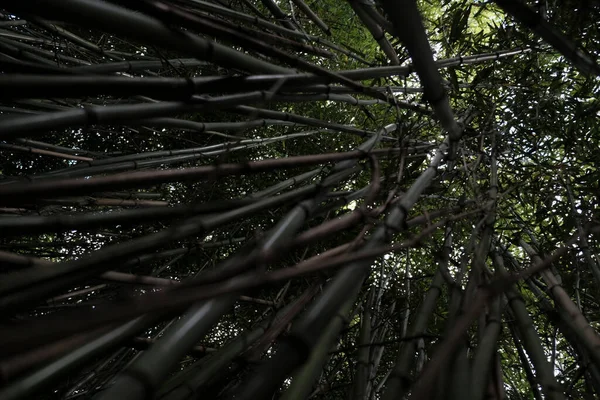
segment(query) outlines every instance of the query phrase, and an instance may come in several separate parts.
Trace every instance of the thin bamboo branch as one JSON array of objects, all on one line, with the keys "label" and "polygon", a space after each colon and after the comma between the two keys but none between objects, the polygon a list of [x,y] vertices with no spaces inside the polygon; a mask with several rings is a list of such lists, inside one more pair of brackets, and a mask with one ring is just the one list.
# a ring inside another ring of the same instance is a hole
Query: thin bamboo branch
[{"label": "thin bamboo branch", "polygon": [[92,158],[73,155],[67,154],[30,147],[26,147],[2,143],[0,145],[0,149],[4,149],[8,150],[26,152],[34,154],[38,154],[50,156],[68,160],[85,161],[89,161],[93,160]]}]

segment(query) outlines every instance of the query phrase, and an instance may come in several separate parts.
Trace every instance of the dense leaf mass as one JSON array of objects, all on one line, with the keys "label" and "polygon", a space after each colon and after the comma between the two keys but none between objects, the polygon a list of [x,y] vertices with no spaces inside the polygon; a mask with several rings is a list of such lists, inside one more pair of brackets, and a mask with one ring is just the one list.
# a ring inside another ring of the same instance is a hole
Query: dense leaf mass
[{"label": "dense leaf mass", "polygon": [[255,399],[592,399],[600,397],[600,218],[598,201],[600,173],[600,5],[598,0],[540,1],[290,0],[5,0],[0,7],[0,399]]}]

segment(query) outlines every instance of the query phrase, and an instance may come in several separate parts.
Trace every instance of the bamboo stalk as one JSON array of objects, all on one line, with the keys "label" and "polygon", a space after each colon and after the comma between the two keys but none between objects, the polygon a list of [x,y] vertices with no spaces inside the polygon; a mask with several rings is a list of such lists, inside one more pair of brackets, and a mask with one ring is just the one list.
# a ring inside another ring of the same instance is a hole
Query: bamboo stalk
[{"label": "bamboo stalk", "polygon": [[[421,237],[390,247],[386,246],[378,247],[347,256],[330,257],[325,264],[320,260],[308,260],[297,268],[286,269],[259,276],[253,273],[230,280],[226,286],[219,285],[207,286],[201,291],[197,291],[197,286],[192,283],[168,291],[168,298],[162,294],[146,294],[142,302],[132,301],[128,309],[121,305],[111,308],[97,309],[94,315],[73,313],[68,326],[64,324],[65,316],[61,317],[59,324],[54,324],[58,321],[51,318],[45,318],[43,323],[45,327],[42,334],[29,326],[25,329],[18,327],[14,327],[9,330],[0,329],[0,335],[3,339],[0,345],[3,351],[15,351],[23,344],[26,336],[31,341],[43,339],[48,339],[85,328],[90,329],[109,321],[113,322],[135,316],[145,312],[149,312],[159,305],[162,310],[180,310],[184,306],[196,301],[229,293],[233,290],[243,290],[260,286],[266,283],[271,283],[288,280],[294,277],[305,275],[330,268],[334,268],[362,260],[368,260],[395,250],[413,246],[420,241]],[[431,233],[432,229],[428,228],[421,235],[426,236]],[[349,246],[341,246],[336,252],[343,252]],[[230,267],[234,267],[239,260],[233,260]],[[441,224],[434,224],[435,228],[448,222],[443,220]]]},{"label": "bamboo stalk", "polygon": [[578,49],[576,44],[571,41],[550,24],[539,14],[534,11],[527,5],[518,0],[495,0],[496,3],[519,22],[535,32],[556,49],[566,58],[572,62],[574,66],[587,75],[600,75],[600,66],[588,56]]},{"label": "bamboo stalk", "polygon": [[348,0],[351,6],[360,20],[367,28],[382,50],[386,54],[392,65],[399,65],[400,62],[396,53],[387,39],[383,30],[376,22],[372,20],[368,13],[363,9],[362,5],[363,4],[356,0]]},{"label": "bamboo stalk", "polygon": [[[576,328],[575,331],[579,339],[589,352],[594,361],[600,366],[600,338],[596,330],[592,328],[587,320],[571,299],[557,280],[554,274],[550,270],[546,269],[541,272],[542,277],[547,285],[549,291],[554,299],[569,316],[573,324]],[[540,263],[541,259],[531,245],[521,239],[519,243],[536,264]]]},{"label": "bamboo stalk", "polygon": [[308,397],[319,374],[329,355],[329,351],[335,338],[341,329],[343,325],[347,324],[347,316],[351,311],[354,301],[348,300],[340,310],[340,313],[336,315],[328,325],[312,351],[307,361],[299,371],[295,375],[290,386],[283,395],[282,400],[300,400]]},{"label": "bamboo stalk", "polygon": [[373,306],[374,297],[374,293],[372,290],[369,295],[369,300],[362,306],[364,307],[361,319],[361,324],[359,338],[359,343],[362,347],[358,351],[356,371],[354,377],[354,385],[349,393],[351,398],[357,400],[363,400],[368,399],[367,382],[369,377],[370,363],[370,350],[368,346],[372,339],[372,320],[370,308]]},{"label": "bamboo stalk", "polygon": [[175,181],[195,181],[202,177],[212,179],[221,176],[236,174],[258,173],[281,168],[296,168],[318,164],[347,160],[365,159],[370,155],[382,156],[396,153],[399,149],[389,148],[371,150],[368,154],[360,151],[291,157],[283,159],[277,159],[258,161],[253,161],[243,164],[222,164],[215,166],[196,167],[174,170],[141,171],[124,173],[114,176],[91,178],[86,180],[74,179],[59,179],[48,181],[37,182],[33,184],[18,183],[0,186],[0,203],[8,204],[12,202],[18,202],[38,196],[50,197],[56,195],[77,195],[100,191],[117,190],[134,187],[140,188]]},{"label": "bamboo stalk", "polygon": [[341,47],[329,41],[322,38],[304,33],[294,29],[289,29],[278,25],[264,19],[251,16],[235,10],[232,10],[222,6],[200,0],[192,0],[192,2],[195,6],[215,14],[221,15],[230,18],[252,23],[260,27],[266,28],[271,31],[302,40],[307,39],[319,44],[326,46],[365,64],[370,65],[370,63],[360,56]]},{"label": "bamboo stalk", "polygon": [[[173,326],[150,351],[145,353],[121,375],[117,379],[116,383],[103,393],[101,398],[124,397],[133,399],[142,398],[152,393],[157,388],[148,387],[148,382],[157,382],[165,378],[179,358],[201,337],[205,335],[212,326],[232,305],[239,293],[234,290],[226,295],[198,303],[191,308],[186,315]],[[333,167],[329,177],[330,183],[325,178],[319,186],[314,198],[305,200],[297,205],[284,216],[261,242],[258,250],[259,254],[267,252],[288,240],[294,235],[331,188],[332,184],[340,181],[345,176],[339,172],[345,172],[357,162],[353,159],[339,162]],[[359,150],[364,153],[370,151],[379,141],[383,132],[394,130],[397,126],[393,125],[383,129],[377,134],[359,146]],[[232,267],[236,260],[236,256],[225,262],[223,269]],[[238,257],[248,257],[243,252]]]},{"label": "bamboo stalk", "polygon": [[[263,90],[273,85],[278,80],[284,79],[283,88],[289,86],[301,88],[306,86],[306,83],[331,82],[331,79],[312,74],[280,74],[270,77],[259,76],[242,77],[192,78],[194,91],[191,91],[189,80],[180,78],[129,78],[114,76],[103,77],[80,75],[63,75],[51,77],[44,75],[16,75],[0,77],[0,83],[7,89],[0,94],[4,98],[17,96],[21,98],[46,96],[50,93],[54,95],[73,96],[100,94],[126,95],[137,94],[147,95],[162,99],[175,99],[188,98],[191,94],[200,93],[222,92],[224,89],[237,92],[244,86],[249,90]],[[355,70],[337,71],[337,74],[355,80],[371,79],[399,74],[405,76],[413,71],[413,66],[388,67],[370,68],[366,70]],[[439,68],[446,68],[454,66],[491,61],[524,53],[531,49],[509,50],[492,53],[435,61]],[[94,73],[107,68],[138,69],[165,66],[162,62],[133,61],[125,63],[109,64],[80,67],[76,71]],[[170,60],[168,63],[189,65],[189,60]]]},{"label": "bamboo stalk", "polygon": [[35,9],[37,15],[45,18],[69,22],[102,30],[107,30],[148,44],[176,50],[193,57],[214,62],[228,67],[239,68],[261,73],[289,73],[289,70],[249,56],[224,46],[201,38],[186,32],[174,32],[158,20],[105,2],[98,2],[87,0],[69,0],[61,1],[61,7],[57,8],[45,1],[29,0],[24,2],[8,1],[4,6],[17,12],[26,12],[31,9]]},{"label": "bamboo stalk", "polygon": [[[87,257],[55,265],[52,269],[43,267],[21,273],[14,273],[9,280],[3,281],[0,285],[0,308],[24,306],[23,302],[29,302],[51,296],[56,292],[68,287],[75,283],[99,274],[103,270],[108,270],[113,263],[124,261],[140,253],[152,250],[166,243],[211,230],[222,224],[236,220],[245,215],[249,215],[263,208],[284,203],[298,197],[298,190],[287,194],[269,198],[229,212],[208,217],[202,216],[192,218],[179,226],[168,229],[146,236],[104,248]],[[315,191],[315,187],[311,187],[303,193],[310,193]]]},{"label": "bamboo stalk", "polygon": [[[534,366],[538,380],[545,394],[550,398],[554,398],[558,399],[563,398],[562,391],[555,378],[552,366],[548,362],[546,356],[534,327],[534,323],[527,310],[523,299],[514,288],[510,288],[507,292],[507,296],[510,308],[516,320],[516,325],[521,335],[521,340],[526,348]],[[493,262],[500,274],[507,274],[502,258],[499,253],[494,252]],[[518,340],[515,335],[514,340]],[[516,342],[515,346],[520,346]]]},{"label": "bamboo stalk", "polygon": [[329,26],[321,20],[317,14],[302,0],[292,0],[295,5],[313,22],[328,36],[331,36],[331,32]]},{"label": "bamboo stalk", "polygon": [[[414,340],[404,343],[400,350],[398,358],[394,367],[386,382],[386,387],[383,398],[386,399],[396,398],[404,395],[410,388],[412,381],[410,374],[418,341]],[[438,269],[426,294],[416,313],[416,318],[410,326],[408,337],[416,337],[424,334],[429,320],[434,311],[437,300],[441,293],[444,280],[441,272]],[[452,232],[449,226],[446,230],[441,259],[440,258],[439,263],[447,265],[452,243]]]},{"label": "bamboo stalk", "polygon": [[[201,204],[186,206],[174,206],[167,208],[154,208],[146,210],[133,210],[105,213],[82,214],[51,216],[29,216],[14,220],[0,219],[0,228],[6,236],[20,235],[26,233],[30,234],[49,231],[61,232],[70,230],[91,229],[118,224],[125,225],[147,221],[150,217],[155,221],[162,221],[201,214],[207,214],[231,210],[254,203],[259,199],[268,197],[292,186],[303,182],[317,175],[322,169],[318,168],[306,173],[298,175],[259,191],[255,192],[244,198],[239,199],[214,201]],[[23,208],[22,212],[27,211]]]},{"label": "bamboo stalk", "polygon": [[453,160],[456,154],[457,143],[462,135],[462,128],[457,124],[447,96],[442,85],[442,78],[434,61],[433,56],[421,18],[415,0],[402,0],[399,4],[393,4],[391,0],[385,0],[383,5],[394,25],[395,33],[403,42],[407,48],[413,61],[414,67],[424,87],[424,96],[431,104],[442,126],[449,135],[449,159]]},{"label": "bamboo stalk", "polygon": [[[313,347],[318,338],[317,332],[323,329],[333,314],[338,311],[345,299],[355,297],[369,272],[367,268],[373,259],[368,257],[364,260],[351,263],[340,271],[328,287],[302,318],[291,333],[294,341],[286,341],[289,345],[265,366],[254,374],[252,379],[248,380],[245,387],[239,389],[237,393],[241,399],[250,399],[270,395],[282,379],[297,365],[305,361],[307,352]],[[447,147],[447,141],[444,141],[431,163],[429,168],[423,172],[398,204],[388,215],[384,224],[379,227],[371,237],[366,247],[368,249],[388,240],[392,234],[402,230],[407,216],[407,212],[414,204],[422,192],[429,184],[436,174],[435,170],[441,161],[443,152]],[[276,371],[276,375],[267,380],[263,374],[265,370]]]},{"label": "bamboo stalk", "polygon": [[55,381],[86,361],[103,353],[109,349],[114,348],[127,340],[132,336],[139,332],[152,322],[155,318],[145,317],[141,317],[121,325],[114,329],[111,329],[107,332],[71,352],[70,352],[46,365],[32,374],[23,378],[0,391],[1,397],[6,400],[19,399],[31,396],[42,391]]}]

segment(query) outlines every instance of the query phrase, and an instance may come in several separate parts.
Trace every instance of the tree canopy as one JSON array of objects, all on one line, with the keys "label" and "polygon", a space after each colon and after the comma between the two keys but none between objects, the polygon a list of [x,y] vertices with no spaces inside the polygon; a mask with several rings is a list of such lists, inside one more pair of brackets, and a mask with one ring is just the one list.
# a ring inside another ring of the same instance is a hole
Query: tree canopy
[{"label": "tree canopy", "polygon": [[591,399],[600,397],[600,216],[599,211],[600,148],[600,3],[596,0],[541,1],[415,0],[3,0],[0,10],[0,399],[345,399]]}]

